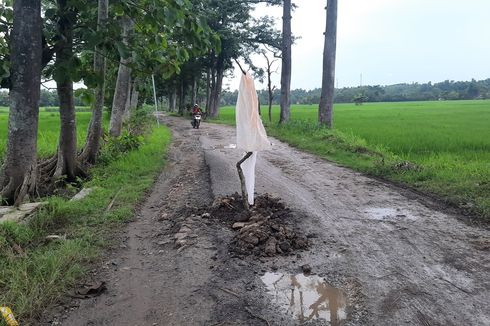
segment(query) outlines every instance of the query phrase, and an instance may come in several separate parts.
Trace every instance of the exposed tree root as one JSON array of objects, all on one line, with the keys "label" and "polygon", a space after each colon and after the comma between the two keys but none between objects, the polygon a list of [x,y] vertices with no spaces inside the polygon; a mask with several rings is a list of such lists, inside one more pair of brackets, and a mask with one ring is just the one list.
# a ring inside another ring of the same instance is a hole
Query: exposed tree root
[{"label": "exposed tree root", "polygon": [[87,168],[83,166],[79,160],[74,161],[74,166],[69,168],[66,161],[59,150],[55,155],[50,158],[39,163],[39,178],[38,182],[42,195],[48,195],[53,193],[58,188],[62,187],[67,184],[77,183],[79,179],[84,179],[88,177]]},{"label": "exposed tree root", "polygon": [[101,131],[101,135],[97,141],[95,140],[96,136],[95,134],[90,134],[92,135],[87,136],[87,141],[85,145],[81,151],[78,155],[77,159],[80,164],[85,167],[96,164],[96,159],[102,146],[108,139],[107,134]]},{"label": "exposed tree root", "polygon": [[3,203],[12,204],[15,206],[19,206],[24,200],[27,195],[35,195],[37,188],[37,169],[36,164],[32,164],[27,173],[23,177],[21,182],[16,178],[12,176],[5,176],[4,178],[8,177],[8,182],[2,189],[0,193],[1,198]]}]

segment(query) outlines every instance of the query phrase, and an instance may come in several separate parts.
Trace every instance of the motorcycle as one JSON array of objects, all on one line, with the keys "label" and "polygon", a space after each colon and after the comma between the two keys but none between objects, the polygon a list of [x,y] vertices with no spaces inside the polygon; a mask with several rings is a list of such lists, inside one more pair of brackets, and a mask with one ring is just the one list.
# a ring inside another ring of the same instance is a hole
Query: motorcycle
[{"label": "motorcycle", "polygon": [[192,125],[194,127],[192,128],[199,129],[200,124],[201,120],[201,114],[195,114],[193,117]]}]

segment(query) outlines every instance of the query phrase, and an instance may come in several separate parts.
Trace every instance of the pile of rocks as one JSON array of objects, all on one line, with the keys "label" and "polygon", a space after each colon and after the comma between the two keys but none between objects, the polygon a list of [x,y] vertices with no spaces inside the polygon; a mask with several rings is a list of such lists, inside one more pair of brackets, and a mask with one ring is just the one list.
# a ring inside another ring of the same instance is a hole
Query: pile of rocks
[{"label": "pile of rocks", "polygon": [[300,231],[293,229],[292,225],[293,221],[290,209],[286,208],[279,198],[273,197],[267,194],[256,197],[255,205],[248,211],[243,208],[241,197],[237,194],[231,196],[223,197],[216,199],[211,208],[211,215],[230,225],[237,233],[234,237],[230,245],[232,251],[240,255],[272,256],[292,254],[294,251],[307,249],[309,245],[307,237],[303,235]]},{"label": "pile of rocks", "polygon": [[242,255],[273,256],[280,254],[286,255],[291,253],[296,250],[303,250],[308,248],[308,241],[306,237],[293,229],[281,223],[281,220],[269,218],[258,215],[254,215],[249,222],[240,222],[234,223],[232,227],[238,231],[231,244],[232,251]]}]

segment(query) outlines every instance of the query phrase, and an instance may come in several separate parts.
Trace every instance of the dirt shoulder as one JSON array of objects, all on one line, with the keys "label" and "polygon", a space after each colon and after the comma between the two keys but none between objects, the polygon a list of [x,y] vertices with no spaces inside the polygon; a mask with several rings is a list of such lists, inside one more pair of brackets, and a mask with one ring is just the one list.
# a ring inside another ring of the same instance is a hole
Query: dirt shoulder
[{"label": "dirt shoulder", "polygon": [[[296,150],[274,139],[273,149],[258,155],[255,192],[277,198],[289,209],[287,224],[308,239],[309,248],[279,255],[240,255],[229,249],[238,231],[232,228],[232,223],[214,216],[211,208],[216,198],[233,194],[240,189],[235,166],[242,153],[228,145],[235,143],[233,128],[203,123],[200,130],[191,129],[189,121],[168,117],[164,120],[173,131],[174,139],[169,155],[169,164],[156,183],[150,195],[134,219],[123,232],[121,246],[109,255],[94,273],[94,279],[106,281],[107,291],[98,297],[81,300],[69,300],[44,324],[87,325],[295,325],[307,322],[313,325],[486,325],[490,323],[490,309],[487,304],[490,293],[489,231],[462,223],[457,217],[439,210],[404,191]],[[272,232],[280,227],[271,227]]]}]

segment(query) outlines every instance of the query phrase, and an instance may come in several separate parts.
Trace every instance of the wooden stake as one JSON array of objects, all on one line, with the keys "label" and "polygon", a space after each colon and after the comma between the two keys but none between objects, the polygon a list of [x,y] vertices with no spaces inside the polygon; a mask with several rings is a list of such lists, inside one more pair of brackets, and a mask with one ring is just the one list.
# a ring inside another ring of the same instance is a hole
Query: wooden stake
[{"label": "wooden stake", "polygon": [[247,152],[245,156],[239,161],[238,161],[236,165],[241,184],[242,198],[243,203],[244,207],[247,211],[249,210],[249,206],[247,198],[247,193],[245,183],[245,181],[242,168],[241,169],[241,164],[250,157],[253,153],[254,152]]}]

